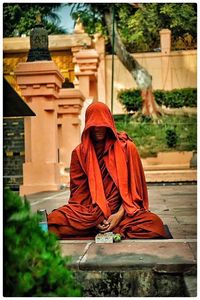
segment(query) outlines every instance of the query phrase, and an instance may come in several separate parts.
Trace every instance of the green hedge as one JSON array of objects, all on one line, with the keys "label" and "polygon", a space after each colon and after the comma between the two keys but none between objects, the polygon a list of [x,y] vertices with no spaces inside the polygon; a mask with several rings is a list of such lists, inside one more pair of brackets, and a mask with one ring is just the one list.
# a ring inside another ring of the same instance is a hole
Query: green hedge
[{"label": "green hedge", "polygon": [[38,219],[36,214],[31,214],[28,202],[23,203],[21,198],[18,195],[7,188],[5,188],[4,193],[4,297],[31,297],[52,296],[54,297],[61,296],[65,297],[70,296],[81,296],[81,290],[74,278],[72,271],[67,268],[67,263],[69,262],[69,258],[62,257],[59,244],[55,235],[51,233],[46,233],[42,231],[38,225]]},{"label": "green hedge", "polygon": [[[197,89],[195,88],[185,88],[183,89],[176,89],[169,91],[157,90],[153,91],[153,93],[155,97],[156,102],[160,105],[165,105],[166,107],[175,108],[179,108],[185,106],[192,107],[196,107],[197,105]],[[141,94],[140,90],[136,89],[125,89],[120,91],[119,92],[117,98],[122,104],[128,112],[141,110],[142,106],[142,101]]]},{"label": "green hedge", "polygon": [[137,111],[141,109],[142,107],[142,103],[141,92],[140,90],[126,89],[120,91],[117,96],[118,100],[121,102],[128,112],[131,111]]}]

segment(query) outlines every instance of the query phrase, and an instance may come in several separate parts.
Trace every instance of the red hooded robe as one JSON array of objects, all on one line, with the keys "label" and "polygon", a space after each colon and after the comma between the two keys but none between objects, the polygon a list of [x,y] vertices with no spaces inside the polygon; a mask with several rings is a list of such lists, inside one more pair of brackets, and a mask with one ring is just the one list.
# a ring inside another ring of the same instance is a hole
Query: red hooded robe
[{"label": "red hooded robe", "polygon": [[[156,215],[148,211],[148,196],[144,173],[140,158],[135,145],[125,133],[117,133],[112,115],[108,107],[99,101],[90,105],[86,110],[85,127],[81,139],[81,144],[74,149],[72,153],[70,169],[70,198],[68,204],[54,210],[49,214],[48,219],[49,230],[55,233],[61,238],[79,238],[95,236],[98,232],[96,226],[106,219],[112,214],[118,211],[121,204],[123,205],[125,212],[123,218],[113,232],[119,233],[125,238],[143,238],[166,237],[165,231],[161,219]],[[95,126],[103,126],[108,128],[104,149],[98,149],[98,147],[94,147],[91,137],[91,129]]]}]

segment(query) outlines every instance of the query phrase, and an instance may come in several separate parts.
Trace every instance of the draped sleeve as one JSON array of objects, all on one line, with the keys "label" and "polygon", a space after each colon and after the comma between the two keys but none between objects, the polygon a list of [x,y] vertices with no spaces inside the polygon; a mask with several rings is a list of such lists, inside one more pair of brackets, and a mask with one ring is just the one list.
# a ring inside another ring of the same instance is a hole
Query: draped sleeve
[{"label": "draped sleeve", "polygon": [[88,180],[87,176],[82,167],[79,160],[76,149],[75,148],[72,152],[71,158],[70,169],[70,198],[69,202],[73,202],[76,197],[75,201],[81,203],[85,201],[85,199],[88,204],[91,202],[90,192],[89,191]]},{"label": "draped sleeve", "polygon": [[141,160],[137,149],[135,145],[132,141],[128,140],[126,142],[126,147],[125,151],[126,151],[127,162],[128,176],[128,180],[129,192],[131,195],[132,200],[135,205],[135,207],[140,208],[148,209],[148,196],[147,187],[146,183],[145,176]]}]

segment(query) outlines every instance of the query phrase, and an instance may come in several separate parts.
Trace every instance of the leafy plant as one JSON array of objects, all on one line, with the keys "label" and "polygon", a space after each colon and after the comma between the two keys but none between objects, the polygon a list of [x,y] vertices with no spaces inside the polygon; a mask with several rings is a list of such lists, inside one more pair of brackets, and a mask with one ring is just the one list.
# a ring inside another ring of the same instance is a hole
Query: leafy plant
[{"label": "leafy plant", "polygon": [[167,129],[166,132],[166,139],[168,147],[172,148],[176,147],[178,138],[177,134],[175,130],[176,129]]},{"label": "leafy plant", "polygon": [[123,105],[128,112],[135,112],[141,110],[142,106],[142,100],[141,93],[139,89],[123,89],[125,90],[120,90],[117,96],[118,99]]},{"label": "leafy plant", "polygon": [[20,36],[23,34],[30,35],[31,29],[35,27],[36,23],[36,17],[39,13],[41,17],[43,23],[49,34],[62,34],[66,31],[59,25],[60,21],[59,17],[56,12],[61,7],[62,3],[4,3],[3,8],[3,20],[4,28],[3,33],[4,37]]},{"label": "leafy plant", "polygon": [[197,89],[195,88],[185,88],[183,89],[176,89],[169,91],[155,90],[154,93],[155,98],[157,103],[161,105],[165,105],[166,107],[177,108],[185,106],[192,107],[196,107],[197,105]]},{"label": "leafy plant", "polygon": [[61,256],[60,248],[56,236],[51,233],[46,233],[42,231],[38,225],[38,218],[36,214],[31,215],[29,203],[25,201],[24,204],[20,197],[9,189],[5,187],[4,192],[4,296],[9,297],[19,297],[24,296],[28,297],[39,296],[61,296],[65,297],[70,296],[81,296],[81,289],[74,280],[74,274],[67,266],[69,259]]},{"label": "leafy plant", "polygon": [[[196,107],[197,105],[197,89],[195,88],[186,88],[182,89],[176,89],[169,91],[159,90],[155,90],[153,93],[155,97],[156,102],[160,105],[165,105],[166,107],[177,108],[185,106],[192,107]],[[141,93],[139,89],[123,89],[125,90],[120,90],[117,97],[120,102],[123,105],[127,112],[133,112],[141,110],[142,106],[142,102]]]}]

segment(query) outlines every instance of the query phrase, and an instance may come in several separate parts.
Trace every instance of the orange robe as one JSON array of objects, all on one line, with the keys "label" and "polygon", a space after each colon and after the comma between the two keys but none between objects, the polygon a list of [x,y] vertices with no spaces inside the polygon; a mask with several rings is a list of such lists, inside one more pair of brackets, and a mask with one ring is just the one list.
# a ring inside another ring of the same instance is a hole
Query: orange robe
[{"label": "orange robe", "polygon": [[[152,238],[161,237],[165,238],[166,234],[161,219],[156,215],[148,211],[148,196],[144,173],[140,158],[135,145],[129,138],[126,133],[117,133],[111,112],[106,105],[100,102],[97,102],[90,105],[86,112],[86,121],[85,128],[82,134],[80,145],[76,147],[72,153],[70,171],[70,198],[68,204],[52,211],[48,216],[48,220],[49,230],[55,233],[61,238],[65,239],[70,238],[90,238],[95,236],[98,232],[96,226],[112,214],[117,212],[122,203],[125,212],[123,217],[117,227],[112,232],[119,233],[125,238]],[[108,132],[105,143],[103,150],[98,145],[94,146],[91,137],[91,128],[94,126],[104,126],[108,128]]]}]

